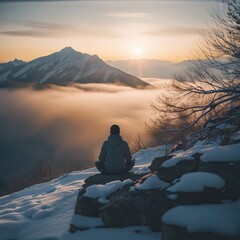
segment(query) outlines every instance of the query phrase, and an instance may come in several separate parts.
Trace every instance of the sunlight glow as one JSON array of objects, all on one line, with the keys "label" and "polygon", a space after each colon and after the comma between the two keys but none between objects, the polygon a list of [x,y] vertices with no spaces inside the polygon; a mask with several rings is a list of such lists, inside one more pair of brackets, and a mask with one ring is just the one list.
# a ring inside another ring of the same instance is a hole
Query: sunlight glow
[{"label": "sunlight glow", "polygon": [[140,47],[135,47],[133,51],[136,56],[138,56],[142,55],[142,48]]}]

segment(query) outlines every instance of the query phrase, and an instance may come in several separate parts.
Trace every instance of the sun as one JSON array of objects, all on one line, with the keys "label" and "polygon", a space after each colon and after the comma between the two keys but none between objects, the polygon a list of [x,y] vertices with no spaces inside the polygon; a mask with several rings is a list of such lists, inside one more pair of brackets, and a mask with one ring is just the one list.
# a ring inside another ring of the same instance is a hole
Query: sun
[{"label": "sun", "polygon": [[141,47],[135,47],[133,50],[134,55],[139,57],[140,56],[142,55],[142,51],[143,52]]}]

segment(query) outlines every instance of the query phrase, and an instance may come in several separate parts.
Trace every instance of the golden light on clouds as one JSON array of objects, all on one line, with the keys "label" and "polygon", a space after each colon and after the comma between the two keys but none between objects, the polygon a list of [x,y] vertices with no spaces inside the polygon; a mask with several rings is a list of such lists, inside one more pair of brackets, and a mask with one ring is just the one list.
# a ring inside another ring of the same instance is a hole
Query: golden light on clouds
[{"label": "golden light on clouds", "polygon": [[[57,4],[51,1],[37,2],[30,2],[22,1],[7,3],[0,2],[0,62],[4,62],[17,58],[28,61],[41,56],[50,54],[59,50],[69,45],[81,53],[96,54],[104,60],[120,60],[136,58],[155,59],[174,61],[181,61],[189,58],[190,52],[196,47],[196,43],[200,32],[206,28],[209,20],[209,11],[214,3],[210,3],[207,1],[182,1],[177,1],[73,1],[59,1]],[[187,10],[191,8],[191,13]]]}]

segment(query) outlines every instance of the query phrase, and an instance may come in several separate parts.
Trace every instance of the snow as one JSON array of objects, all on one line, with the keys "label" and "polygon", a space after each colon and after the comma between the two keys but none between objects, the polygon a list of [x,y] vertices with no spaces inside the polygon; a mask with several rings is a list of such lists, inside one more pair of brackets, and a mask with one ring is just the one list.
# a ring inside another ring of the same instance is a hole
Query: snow
[{"label": "snow", "polygon": [[204,162],[240,162],[240,144],[233,144],[235,145],[220,146],[212,148],[209,148],[202,152],[204,153],[201,159]]},{"label": "snow", "polygon": [[3,81],[7,80],[8,75],[12,72],[10,71],[8,71],[0,75],[0,81]]},{"label": "snow", "polygon": [[98,199],[99,202],[104,204],[108,202],[108,201],[107,197],[113,193],[120,189],[124,186],[130,184],[131,184],[134,182],[130,179],[126,179],[128,180],[121,181],[119,180],[110,182],[105,184],[106,185],[98,184],[92,185],[86,188],[86,191],[84,195],[86,197],[97,199]]},{"label": "snow", "polygon": [[74,234],[68,233],[64,234],[59,240],[77,240],[81,239],[86,240],[135,240],[161,240],[161,234],[158,232],[152,232],[149,227],[143,226],[132,226],[134,227],[118,228],[108,228],[110,229],[102,228],[95,228],[93,231],[92,229],[79,232]]},{"label": "snow", "polygon": [[136,184],[135,187],[131,187],[131,191],[135,190],[133,189],[142,190],[158,189],[160,190],[165,188],[169,186],[169,183],[166,182],[161,180],[157,175],[154,174],[148,178],[141,184]]},{"label": "snow", "polygon": [[167,196],[168,199],[175,200],[179,197],[178,196],[177,194],[171,194]]},{"label": "snow", "polygon": [[134,159],[139,163],[146,164],[146,163],[150,164],[156,157],[160,157],[165,156],[166,152],[167,148],[168,150],[168,145],[161,145],[163,146],[159,146],[152,148],[142,149],[133,155],[133,159]]},{"label": "snow", "polygon": [[240,200],[231,203],[223,204],[210,204],[202,205],[180,206],[176,207],[170,210],[163,215],[162,219],[164,223],[170,225],[174,225],[186,228],[189,233],[200,232],[207,232],[229,236],[240,236]]},{"label": "snow", "polygon": [[140,175],[143,174],[147,174],[151,172],[151,169],[149,167],[143,166],[145,167],[140,167],[138,172],[137,170],[135,173]]},{"label": "snow", "polygon": [[[104,228],[100,219],[74,215],[74,208],[79,190],[87,177],[98,173],[95,167],[82,171],[69,173],[59,178],[46,183],[38,184],[7,196],[0,197],[0,240],[7,240],[11,239],[20,240],[54,240],[58,239],[63,240],[76,240],[80,239],[93,240],[97,239],[100,240],[161,240],[160,233],[155,233],[145,226],[138,226],[122,228]],[[217,205],[183,206],[175,208],[167,212],[164,216],[164,221],[172,223],[181,226],[188,226],[189,231],[208,230],[214,231],[220,233],[239,234],[240,225],[239,221],[240,209],[240,202],[235,203],[228,203]],[[143,172],[148,170],[148,166],[155,157],[165,156],[166,146],[162,146],[140,150],[132,156],[137,161],[132,172]],[[239,144],[222,147],[223,151],[216,146],[199,146],[185,152],[179,153],[175,156],[181,157],[185,155],[190,155],[196,151],[201,151],[209,157],[211,152],[231,155],[229,148],[236,154],[238,153]],[[143,183],[135,186],[137,190],[152,189],[162,189],[168,187],[166,183],[159,179],[156,175],[153,175]],[[111,193],[110,189],[116,190],[116,185],[121,185],[124,183],[116,181],[115,184],[110,185],[102,192],[99,188],[92,194],[96,194],[103,202],[107,200],[107,196]],[[212,185],[219,187],[222,185],[221,180],[208,175],[211,183],[206,182],[198,179],[197,183],[194,188]],[[81,227],[90,227],[90,230],[78,231],[73,234],[67,232],[71,222]],[[192,186],[192,180],[187,184],[182,184],[186,181],[186,175],[179,183],[175,182],[175,187],[179,189]],[[172,199],[177,197],[175,193],[168,196]]]},{"label": "snow", "polygon": [[[62,240],[88,239],[86,240],[96,239],[96,235],[99,240],[103,239],[106,240],[118,239],[133,240],[160,240],[160,233],[154,233],[147,227],[140,226],[136,227],[110,229],[104,228],[94,228],[86,231],[78,232],[74,234],[67,233],[71,221],[78,222],[82,224],[89,224],[96,225],[100,224],[100,219],[82,218],[74,216],[74,208],[79,190],[87,177],[98,173],[95,167],[82,171],[69,173],[57,179],[44,183],[38,184],[15,193],[6,196],[0,197],[0,240],[7,240],[11,239],[20,240],[40,240],[47,239],[55,240],[59,238]],[[131,171],[140,171],[148,166],[153,158],[162,154],[162,147],[154,148],[148,148],[133,155],[136,160],[135,168]]]},{"label": "snow", "polygon": [[95,217],[91,217],[79,215],[76,215],[74,214],[71,220],[71,224],[79,228],[90,228],[99,227],[103,227],[105,226],[101,219],[102,218]]},{"label": "snow", "polygon": [[96,173],[96,170],[90,169],[88,171],[74,172],[63,176],[50,182],[39,184],[15,193],[0,198],[0,233],[1,231],[0,240],[11,239],[19,239],[30,240],[54,237],[56,238],[60,236],[68,230],[70,221],[73,213],[79,187],[83,184],[84,179],[88,176]]},{"label": "snow", "polygon": [[172,158],[164,162],[161,166],[161,167],[168,168],[173,167],[179,163],[184,160],[194,160],[194,157],[191,157],[196,153],[200,153],[203,155],[199,158],[204,162],[213,162],[211,161],[218,162],[240,162],[240,144],[236,144],[224,146],[219,146],[215,144],[202,145],[198,142],[195,146],[187,150],[188,151],[181,152],[177,154]]},{"label": "snow", "polygon": [[161,167],[166,168],[168,168],[173,167],[179,163],[184,160],[194,160],[194,158],[192,157],[187,156],[179,157],[176,156],[172,158],[171,159],[164,162],[163,163],[161,166]]},{"label": "snow", "polygon": [[201,172],[194,172],[192,173],[188,173],[184,174],[181,178],[176,181],[175,184],[167,188],[166,190],[173,193],[180,192],[200,192],[204,191],[205,188],[213,188],[220,189],[224,188],[225,185],[225,181],[219,176],[213,173]]},{"label": "snow", "polygon": [[232,140],[236,140],[234,141],[240,140],[240,131],[237,131],[237,133],[236,131],[232,137]]}]

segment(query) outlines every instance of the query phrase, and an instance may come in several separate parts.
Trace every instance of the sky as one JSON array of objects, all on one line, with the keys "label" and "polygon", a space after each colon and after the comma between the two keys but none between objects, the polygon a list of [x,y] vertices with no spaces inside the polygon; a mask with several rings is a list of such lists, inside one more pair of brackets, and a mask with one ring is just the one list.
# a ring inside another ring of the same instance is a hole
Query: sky
[{"label": "sky", "polygon": [[104,60],[119,60],[140,58],[149,59],[157,59],[178,62],[191,58],[192,51],[195,51],[201,38],[200,34],[206,31],[211,21],[210,14],[218,1],[191,0],[185,1],[181,0],[129,1],[116,1],[112,0],[102,1],[33,1],[4,1],[0,0],[0,62],[6,62],[16,58],[28,61],[41,56],[47,55],[60,50],[65,47],[70,46],[76,50],[85,53],[92,54],[96,54]]}]

